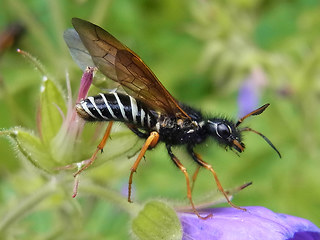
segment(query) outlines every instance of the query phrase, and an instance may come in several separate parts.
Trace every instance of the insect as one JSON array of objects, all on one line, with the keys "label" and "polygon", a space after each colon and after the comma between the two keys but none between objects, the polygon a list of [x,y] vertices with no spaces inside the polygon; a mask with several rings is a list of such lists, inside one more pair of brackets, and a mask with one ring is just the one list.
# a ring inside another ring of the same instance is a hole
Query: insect
[{"label": "insect", "polygon": [[[173,96],[169,93],[146,64],[142,61],[138,55],[124,45],[109,33],[98,26],[84,20],[73,18],[72,23],[78,36],[71,37],[65,36],[66,41],[71,51],[72,45],[77,45],[76,49],[83,53],[88,53],[90,64],[94,65],[106,76],[120,85],[127,93],[114,92],[104,93],[81,100],[76,106],[76,110],[80,117],[87,121],[109,121],[105,135],[88,163],[75,173],[76,176],[93,163],[98,152],[102,150],[109,135],[113,121],[123,122],[135,135],[146,140],[140,152],[131,169],[128,187],[128,201],[131,202],[131,188],[133,177],[141,160],[148,149],[154,148],[160,142],[164,143],[171,159],[177,167],[181,170],[185,177],[187,188],[187,195],[194,213],[200,218],[207,218],[201,216],[196,209],[193,202],[190,180],[187,170],[173,152],[172,147],[177,146],[185,146],[190,156],[199,165],[198,169],[202,167],[207,169],[212,173],[218,188],[231,206],[240,209],[230,201],[218,178],[216,173],[210,164],[206,163],[194,150],[195,146],[202,143],[209,138],[213,138],[221,145],[236,151],[240,153],[244,151],[245,146],[241,139],[241,132],[250,131],[259,135],[282,157],[271,141],[262,134],[250,128],[238,128],[247,117],[261,114],[270,104],[266,104],[243,117],[235,123],[223,118],[215,117],[207,118],[203,116],[201,112],[175,100]],[[83,45],[69,43],[78,37]]]}]

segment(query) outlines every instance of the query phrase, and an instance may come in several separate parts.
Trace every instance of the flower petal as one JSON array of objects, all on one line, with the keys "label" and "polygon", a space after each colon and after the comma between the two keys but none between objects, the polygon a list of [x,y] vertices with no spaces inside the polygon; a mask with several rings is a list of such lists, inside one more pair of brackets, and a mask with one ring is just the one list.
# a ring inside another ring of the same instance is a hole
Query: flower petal
[{"label": "flower petal", "polygon": [[246,207],[247,211],[242,211],[232,208],[216,208],[205,211],[205,214],[213,213],[213,217],[206,220],[199,219],[196,215],[189,213],[178,213],[183,227],[183,239],[226,239],[230,240],[234,239],[241,240],[255,240],[262,239],[266,240],[270,239],[275,240],[277,239],[282,240],[293,239],[291,240],[306,239],[320,239],[320,229],[308,220],[288,215],[275,213],[270,210],[263,207]]},{"label": "flower petal", "polygon": [[93,75],[95,68],[93,67],[87,67],[82,76],[77,101],[78,102],[82,99],[86,98],[88,91],[92,83]]},{"label": "flower petal", "polygon": [[244,80],[239,90],[238,97],[238,106],[239,110],[238,113],[238,117],[243,117],[254,109],[256,109],[259,104],[260,96],[267,83],[267,79],[263,70],[259,68],[254,68],[248,78]]}]

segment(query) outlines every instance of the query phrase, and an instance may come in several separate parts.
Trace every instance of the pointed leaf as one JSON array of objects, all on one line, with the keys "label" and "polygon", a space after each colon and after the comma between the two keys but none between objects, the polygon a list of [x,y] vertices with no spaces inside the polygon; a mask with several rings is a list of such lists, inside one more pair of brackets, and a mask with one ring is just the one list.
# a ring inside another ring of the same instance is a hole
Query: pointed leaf
[{"label": "pointed leaf", "polygon": [[55,137],[59,130],[62,124],[64,116],[66,112],[66,104],[62,94],[60,90],[56,84],[52,80],[45,78],[43,84],[41,88],[40,109],[40,130],[42,138],[46,144]]},{"label": "pointed leaf", "polygon": [[166,239],[177,240],[182,238],[181,224],[174,210],[170,207],[164,203],[159,201],[152,201],[147,203],[144,207],[139,213],[137,217],[133,220],[132,225],[132,230],[138,239],[147,240],[151,239],[155,240]]},{"label": "pointed leaf", "polygon": [[43,171],[48,172],[52,171],[54,164],[53,160],[51,159],[49,151],[45,147],[40,139],[32,133],[25,130],[21,128],[13,128],[15,129],[0,131],[0,136],[3,135],[9,137],[13,142],[16,146],[19,153],[23,160],[26,160],[38,169]]}]

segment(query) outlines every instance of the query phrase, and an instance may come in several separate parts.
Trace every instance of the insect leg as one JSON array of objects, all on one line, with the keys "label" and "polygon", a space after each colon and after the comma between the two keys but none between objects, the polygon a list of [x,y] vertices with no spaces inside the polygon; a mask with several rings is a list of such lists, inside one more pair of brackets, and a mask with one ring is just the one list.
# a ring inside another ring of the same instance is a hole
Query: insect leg
[{"label": "insect leg", "polygon": [[197,168],[194,173],[192,177],[191,191],[193,191],[193,190],[195,183],[196,180],[200,169],[202,167],[199,165],[198,164]]},{"label": "insect leg", "polygon": [[145,154],[145,153],[149,148],[150,147],[154,147],[158,143],[159,137],[159,133],[154,131],[155,132],[151,132],[145,143],[142,148],[136,160],[131,168],[131,172],[129,177],[128,192],[128,202],[132,202],[131,199],[131,188],[133,176],[133,173],[137,171],[136,170],[141,160]]},{"label": "insect leg", "polygon": [[138,128],[131,124],[126,124],[129,129],[139,137],[142,138],[148,138],[149,134],[143,132],[138,129]]},{"label": "insect leg", "polygon": [[178,158],[174,155],[171,149],[171,145],[166,144],[168,145],[166,145],[168,153],[171,158],[177,167],[182,171],[185,176],[187,187],[187,196],[189,200],[194,213],[201,219],[206,219],[212,216],[212,214],[210,214],[204,217],[202,217],[196,209],[193,202],[192,197],[192,191],[190,187],[190,183],[189,176],[187,172],[187,170],[182,164]]},{"label": "insect leg", "polygon": [[105,145],[109,137],[113,123],[113,121],[110,121],[108,124],[107,128],[103,137],[103,138],[97,147],[96,151],[93,154],[87,163],[79,170],[74,174],[74,178],[75,177],[92,164],[96,158],[97,153],[100,151],[102,152]]},{"label": "insect leg", "polygon": [[246,209],[240,207],[233,204],[230,200],[226,192],[223,188],[218,178],[216,173],[212,167],[212,166],[207,163],[206,162],[202,160],[201,156],[199,154],[195,153],[191,147],[188,147],[188,151],[191,155],[194,160],[201,166],[207,169],[212,173],[214,177],[218,188],[221,193],[223,194],[227,201],[229,205],[233,207],[238,209],[243,210],[245,211]]}]

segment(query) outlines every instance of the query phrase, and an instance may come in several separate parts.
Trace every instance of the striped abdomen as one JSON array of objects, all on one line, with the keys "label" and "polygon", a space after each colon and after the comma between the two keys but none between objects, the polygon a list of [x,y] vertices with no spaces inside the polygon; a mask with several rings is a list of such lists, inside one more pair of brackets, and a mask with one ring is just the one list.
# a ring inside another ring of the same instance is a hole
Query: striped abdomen
[{"label": "striped abdomen", "polygon": [[157,116],[156,112],[148,110],[141,102],[128,95],[113,92],[105,94],[101,93],[97,96],[89,97],[81,101],[76,106],[77,113],[84,119],[88,121],[118,121],[135,124],[139,127],[150,129],[154,129],[156,125],[157,121]]}]

